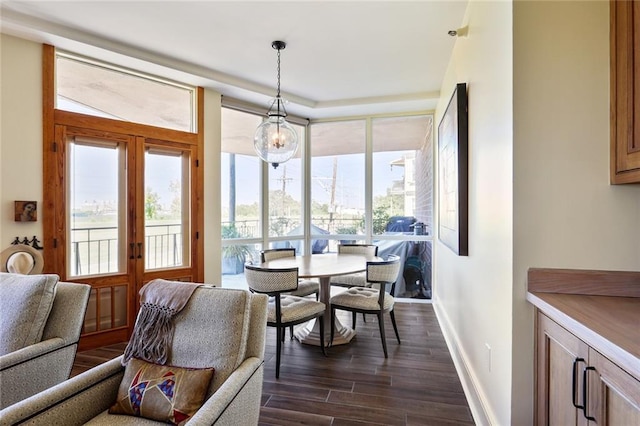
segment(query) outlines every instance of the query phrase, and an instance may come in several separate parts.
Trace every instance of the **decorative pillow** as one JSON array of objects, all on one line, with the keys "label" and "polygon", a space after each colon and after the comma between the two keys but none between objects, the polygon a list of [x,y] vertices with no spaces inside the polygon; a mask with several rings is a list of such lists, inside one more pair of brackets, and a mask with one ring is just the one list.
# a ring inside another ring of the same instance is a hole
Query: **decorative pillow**
[{"label": "decorative pillow", "polygon": [[41,275],[26,275],[6,273],[0,273],[0,356],[34,344],[40,342],[55,296],[56,285],[59,279],[58,275],[51,274]]},{"label": "decorative pillow", "polygon": [[133,358],[126,364],[124,376],[119,388],[116,403],[108,409],[110,414],[125,414],[178,425],[182,425],[201,407],[214,372],[214,368],[194,369],[149,363],[139,359]]}]

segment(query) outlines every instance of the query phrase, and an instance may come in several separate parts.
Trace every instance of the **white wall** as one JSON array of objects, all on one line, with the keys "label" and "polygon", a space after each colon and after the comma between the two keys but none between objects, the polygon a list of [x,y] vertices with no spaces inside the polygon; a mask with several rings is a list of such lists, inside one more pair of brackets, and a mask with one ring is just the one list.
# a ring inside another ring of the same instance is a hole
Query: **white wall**
[{"label": "white wall", "polygon": [[220,165],[221,157],[221,97],[219,93],[206,89],[205,93],[204,132],[204,195],[204,221],[205,232],[204,249],[204,282],[220,285],[221,269],[221,207]]},{"label": "white wall", "polygon": [[524,424],[529,407],[533,376],[533,312],[524,300],[526,289],[526,272],[529,267],[547,267],[612,270],[640,270],[640,185],[609,186],[609,1],[526,2],[516,1],[514,5],[514,291],[513,310],[513,424]]},{"label": "white wall", "polygon": [[[1,107],[0,122],[0,251],[8,247],[16,236],[31,238],[35,235],[41,242],[43,237],[42,216],[42,157],[42,45],[6,35],[0,34],[0,103]],[[34,200],[38,202],[38,222],[14,222],[14,204],[15,200]]]},{"label": "white wall", "polygon": [[475,419],[478,424],[510,424],[511,365],[512,245],[512,66],[512,6],[510,2],[482,2],[470,1],[463,24],[468,25],[468,35],[457,39],[441,91],[442,95],[436,111],[436,126],[440,121],[456,83],[467,82],[469,101],[469,257],[457,256],[437,239],[434,260],[434,286],[436,310],[465,385]]},{"label": "white wall", "polygon": [[[525,301],[527,268],[538,267],[640,271],[640,185],[609,186],[609,1],[554,1],[478,2],[471,0],[467,13],[469,36],[457,39],[435,118],[438,124],[455,82],[469,83],[470,155],[470,257],[457,257],[438,241],[434,263],[436,308],[468,392],[477,423],[526,425],[533,423],[533,308]],[[484,343],[492,346],[491,372]]]}]

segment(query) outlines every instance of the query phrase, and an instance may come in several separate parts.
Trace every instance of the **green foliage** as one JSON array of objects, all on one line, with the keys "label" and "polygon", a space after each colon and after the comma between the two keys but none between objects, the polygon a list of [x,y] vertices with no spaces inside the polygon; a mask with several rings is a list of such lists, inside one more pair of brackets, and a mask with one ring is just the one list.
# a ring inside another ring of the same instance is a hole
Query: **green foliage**
[{"label": "green foliage", "polygon": [[147,187],[145,195],[145,215],[146,219],[158,219],[158,213],[161,208],[159,201],[159,196],[156,192],[152,191],[150,187]]},{"label": "green foliage", "polygon": [[242,217],[247,218],[260,218],[260,213],[259,204],[256,202],[252,204],[245,204],[237,205],[236,210],[236,217],[238,218]]},{"label": "green foliage", "polygon": [[300,215],[300,202],[295,200],[292,196],[280,190],[269,191],[269,211],[271,216],[283,216],[287,217]]},{"label": "green foliage", "polygon": [[311,207],[312,215],[314,217],[318,216],[322,217],[323,216],[329,216],[329,209],[328,204],[321,204],[315,201],[312,201]]},{"label": "green foliage", "polygon": [[[350,227],[343,227],[345,226],[336,228],[335,233],[338,234],[349,234],[353,235],[358,233],[358,231],[357,227],[354,226]],[[362,223],[364,220],[363,218]]]},{"label": "green foliage", "polygon": [[404,213],[404,198],[402,194],[388,194],[383,196],[378,196],[374,198],[373,203],[374,208],[372,213],[373,219],[373,234],[382,234],[385,230],[386,226],[391,216],[402,216]]},{"label": "green foliage", "polygon": [[172,180],[169,185],[169,189],[173,196],[170,208],[172,218],[178,218],[181,216],[182,208],[181,191],[180,182],[177,180]]},{"label": "green foliage", "polygon": [[[235,258],[244,263],[244,262],[248,260],[252,260],[253,256],[252,251],[250,246],[246,245],[238,244],[240,245],[230,245],[222,247],[222,254],[223,258]],[[224,239],[242,238],[243,236],[237,229],[234,225],[227,225],[222,227],[221,231],[223,240]]]}]

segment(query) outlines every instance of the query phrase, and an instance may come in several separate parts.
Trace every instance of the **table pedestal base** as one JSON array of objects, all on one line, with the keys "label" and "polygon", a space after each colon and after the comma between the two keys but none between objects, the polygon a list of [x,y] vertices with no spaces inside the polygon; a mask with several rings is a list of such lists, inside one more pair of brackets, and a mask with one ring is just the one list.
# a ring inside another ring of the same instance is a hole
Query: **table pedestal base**
[{"label": "table pedestal base", "polygon": [[[294,327],[294,336],[302,343],[311,345],[320,346],[320,332],[319,319]],[[345,344],[349,343],[356,333],[354,330],[341,324],[339,320],[336,317],[336,324],[334,334],[333,346]],[[330,317],[325,323],[325,334],[324,339],[325,347],[329,347],[331,344],[330,337],[331,339]]]},{"label": "table pedestal base", "polygon": [[[324,342],[326,347],[331,346],[331,330],[330,319],[331,315],[330,302],[331,294],[330,277],[320,277],[320,301],[326,304],[325,313],[323,317],[324,323],[324,333],[325,331]],[[301,343],[320,346],[320,328],[319,319],[317,319],[301,325],[294,329],[294,334]],[[336,316],[335,323],[335,327],[333,345],[340,345],[349,343],[356,333],[353,329],[344,326]]]}]

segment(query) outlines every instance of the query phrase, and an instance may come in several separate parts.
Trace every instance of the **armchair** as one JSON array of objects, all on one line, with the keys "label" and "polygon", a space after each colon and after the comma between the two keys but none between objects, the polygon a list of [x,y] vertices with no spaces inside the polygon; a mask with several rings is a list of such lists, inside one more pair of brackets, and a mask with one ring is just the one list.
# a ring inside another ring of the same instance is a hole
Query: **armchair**
[{"label": "armchair", "polygon": [[[188,425],[256,425],[258,422],[262,389],[267,307],[267,296],[254,294],[244,290],[224,289],[202,286],[195,290],[186,306],[174,318],[175,329],[166,364],[190,368],[216,368],[203,404],[187,422]],[[41,425],[60,424],[71,425],[160,424],[154,421],[134,416],[109,414],[107,410],[115,401],[125,370],[121,363],[121,356],[89,370],[61,384],[16,404],[0,412],[0,424],[14,424],[27,421],[31,424]]]},{"label": "armchair", "polygon": [[[0,274],[2,282],[2,306],[0,315],[3,328],[12,320],[11,315],[18,310],[11,309],[12,300],[5,284],[10,280],[16,285],[26,288],[39,280],[49,281],[48,286],[55,289],[53,301],[47,316],[45,312],[40,312],[40,319],[45,321],[41,339],[34,335],[35,343],[7,352],[0,357],[0,410],[68,379],[73,365],[91,288],[90,285],[58,282],[56,275],[34,275]],[[18,311],[23,314],[27,307],[21,305]],[[40,307],[45,303],[41,300],[37,303]],[[4,414],[0,411],[0,420]]]}]

